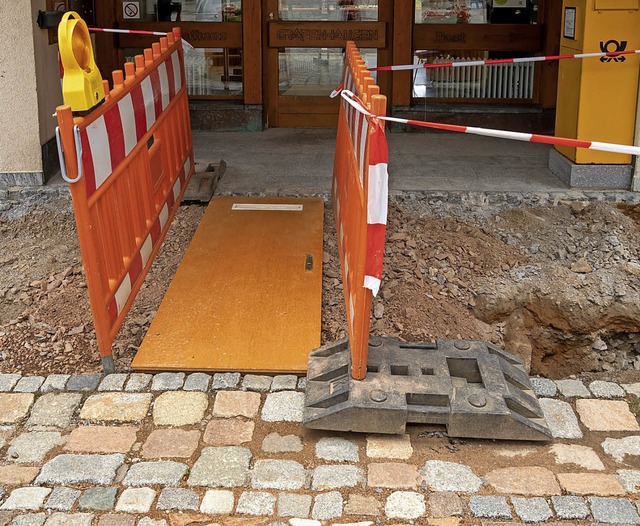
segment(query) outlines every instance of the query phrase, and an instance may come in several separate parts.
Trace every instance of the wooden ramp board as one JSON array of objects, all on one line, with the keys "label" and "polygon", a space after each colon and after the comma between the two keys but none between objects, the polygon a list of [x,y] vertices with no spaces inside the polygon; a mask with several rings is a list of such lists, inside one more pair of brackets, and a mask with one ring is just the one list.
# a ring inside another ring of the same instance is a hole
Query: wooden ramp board
[{"label": "wooden ramp board", "polygon": [[221,197],[211,200],[155,317],[132,363],[134,370],[179,370],[302,373],[306,371],[309,352],[320,346],[322,282],[323,221],[324,204],[321,198],[266,198]]}]

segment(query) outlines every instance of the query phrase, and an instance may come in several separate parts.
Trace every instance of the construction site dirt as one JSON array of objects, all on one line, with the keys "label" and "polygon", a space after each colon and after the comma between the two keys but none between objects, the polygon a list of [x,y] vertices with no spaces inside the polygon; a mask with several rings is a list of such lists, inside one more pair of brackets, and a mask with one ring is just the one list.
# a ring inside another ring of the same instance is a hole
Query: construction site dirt
[{"label": "construction site dirt", "polygon": [[[640,206],[574,201],[539,207],[481,207],[472,211],[440,203],[434,205],[418,200],[397,199],[390,205],[382,287],[372,306],[372,333],[413,341],[429,341],[439,338],[485,339],[521,357],[531,368],[531,373],[558,379],[575,374],[631,381],[640,377]],[[20,372],[24,375],[97,371],[101,369],[70,201],[62,200],[4,213],[0,218],[0,372]],[[164,245],[118,335],[113,349],[117,371],[127,371],[204,211],[204,205],[181,206]],[[326,204],[324,237],[322,340],[323,344],[346,336],[345,311],[332,207]]]}]

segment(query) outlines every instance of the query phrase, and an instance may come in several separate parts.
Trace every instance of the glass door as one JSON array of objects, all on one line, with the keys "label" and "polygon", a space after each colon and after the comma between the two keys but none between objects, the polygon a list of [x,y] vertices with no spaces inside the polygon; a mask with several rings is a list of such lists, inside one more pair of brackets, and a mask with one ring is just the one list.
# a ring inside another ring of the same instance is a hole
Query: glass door
[{"label": "glass door", "polygon": [[368,66],[373,67],[378,63],[378,51],[386,47],[386,23],[380,20],[377,0],[362,1],[356,0],[268,0],[266,16],[268,23],[268,43],[266,55],[266,81],[267,125],[286,127],[336,127],[339,100],[329,98],[330,93],[340,84],[343,70],[343,51],[346,41],[355,40]]}]

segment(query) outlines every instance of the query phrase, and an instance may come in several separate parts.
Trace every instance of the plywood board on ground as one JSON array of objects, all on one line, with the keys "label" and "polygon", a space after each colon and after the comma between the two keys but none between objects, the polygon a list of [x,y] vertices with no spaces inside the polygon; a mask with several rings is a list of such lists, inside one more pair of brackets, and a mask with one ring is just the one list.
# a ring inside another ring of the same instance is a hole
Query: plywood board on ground
[{"label": "plywood board on ground", "polygon": [[306,372],[308,352],[320,346],[322,284],[323,200],[314,198],[265,198],[219,197],[211,201],[157,313],[132,363],[132,368],[138,370],[181,370],[263,372]]}]

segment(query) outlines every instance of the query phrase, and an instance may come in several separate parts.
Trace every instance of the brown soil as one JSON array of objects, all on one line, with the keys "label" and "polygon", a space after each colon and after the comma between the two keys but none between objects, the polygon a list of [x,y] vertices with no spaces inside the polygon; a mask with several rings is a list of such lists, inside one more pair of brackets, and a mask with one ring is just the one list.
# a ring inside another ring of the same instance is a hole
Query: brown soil
[{"label": "brown soil", "polygon": [[[640,247],[638,236],[639,207],[621,206],[622,213],[610,204],[562,203],[555,206],[510,209],[484,215],[446,212],[423,204],[397,204],[390,207],[383,285],[372,307],[372,333],[416,341],[450,338],[486,339],[522,356],[531,355],[534,371],[553,376],[608,369],[610,375],[624,369],[606,357],[615,349],[594,349],[595,343],[614,333],[622,338],[640,332],[638,315],[621,316],[617,309],[628,309],[637,296]],[[21,217],[0,217],[1,252],[0,262],[0,371],[19,371],[25,374],[65,373],[101,370],[70,204],[66,201],[36,208]],[[126,372],[205,209],[201,205],[181,206],[164,244],[113,346],[117,370]],[[322,333],[323,344],[345,336],[345,314],[332,209],[326,206]],[[635,356],[630,356],[626,368],[632,371],[635,364]]]}]

